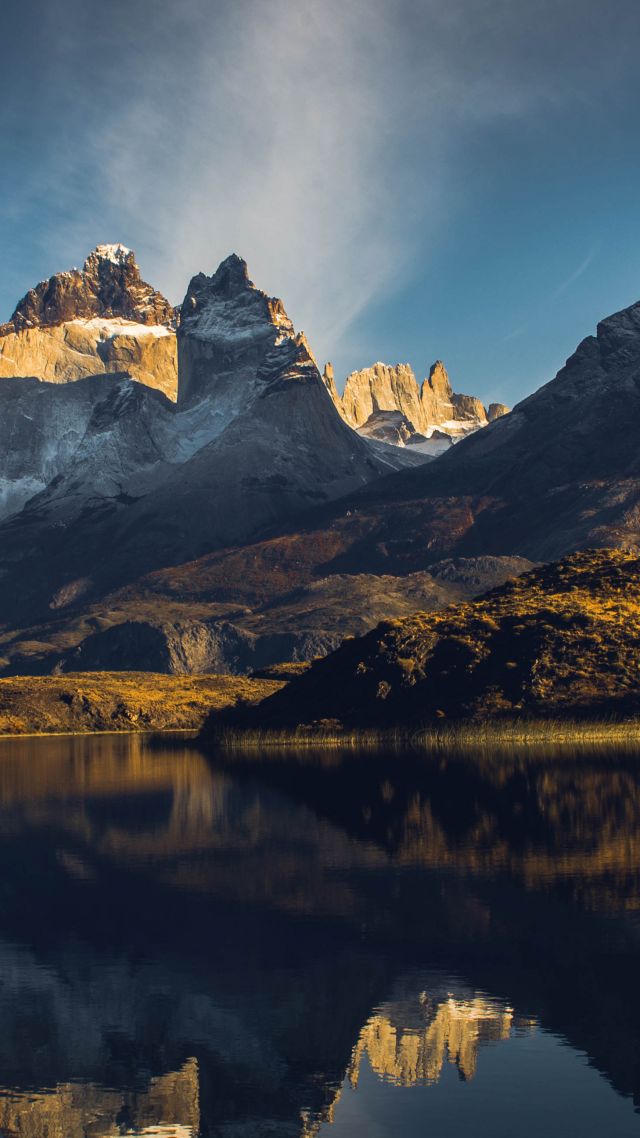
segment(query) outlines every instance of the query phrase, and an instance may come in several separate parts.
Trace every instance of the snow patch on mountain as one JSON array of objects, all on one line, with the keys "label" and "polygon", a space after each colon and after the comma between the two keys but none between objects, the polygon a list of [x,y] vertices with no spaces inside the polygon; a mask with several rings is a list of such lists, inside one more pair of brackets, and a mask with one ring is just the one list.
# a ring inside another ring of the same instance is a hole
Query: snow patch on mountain
[{"label": "snow patch on mountain", "polygon": [[114,264],[122,264],[126,262],[127,258],[131,256],[131,250],[120,243],[114,244],[99,244],[94,251],[98,258],[112,262]]},{"label": "snow patch on mountain", "polygon": [[101,339],[110,339],[116,336],[132,336],[138,338],[150,337],[163,338],[175,335],[167,325],[147,325],[117,317],[111,318],[94,317],[90,319],[74,319],[67,324],[84,327],[87,331],[95,331]]}]

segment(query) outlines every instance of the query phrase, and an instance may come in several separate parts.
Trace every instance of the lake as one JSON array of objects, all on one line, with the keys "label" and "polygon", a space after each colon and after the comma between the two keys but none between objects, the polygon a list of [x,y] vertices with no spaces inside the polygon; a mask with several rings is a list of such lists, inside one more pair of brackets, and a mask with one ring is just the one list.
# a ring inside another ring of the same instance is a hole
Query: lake
[{"label": "lake", "polygon": [[640,1130],[640,755],[595,751],[456,754],[299,752],[203,753],[188,741],[108,735],[0,742],[0,1134],[5,1138],[108,1138],[119,1135],[165,1138],[538,1138],[628,1138]]}]

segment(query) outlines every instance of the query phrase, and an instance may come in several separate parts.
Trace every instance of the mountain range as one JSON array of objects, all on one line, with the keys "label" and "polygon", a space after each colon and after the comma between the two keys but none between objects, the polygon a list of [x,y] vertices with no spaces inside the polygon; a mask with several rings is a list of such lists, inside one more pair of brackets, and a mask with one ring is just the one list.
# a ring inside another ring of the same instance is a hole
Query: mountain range
[{"label": "mountain range", "polygon": [[635,545],[640,525],[637,429],[640,394],[640,303],[603,321],[551,382],[512,410],[453,392],[444,364],[437,362],[420,388],[410,367],[378,364],[350,375],[340,396],[330,365],[321,374],[305,336],[295,331],[282,304],[255,287],[241,258],[229,256],[212,276],[195,276],[178,310],[142,279],[133,253],[119,245],[98,246],[81,269],[59,274],[29,292],[0,331],[0,667],[6,673],[104,667],[184,671],[243,671],[284,659],[307,659],[335,647],[347,634],[363,634],[379,620],[466,600],[539,562],[593,545]]},{"label": "mountain range", "polygon": [[443,453],[455,442],[507,413],[509,409],[502,403],[492,403],[487,410],[477,397],[454,393],[447,371],[441,360],[432,365],[427,377],[419,387],[412,367],[405,363],[392,367],[380,362],[369,368],[351,373],[346,380],[342,397],[338,393],[331,363],[327,365],[323,374],[324,381],[338,410],[347,423],[365,437],[410,447],[415,451],[434,456]]}]

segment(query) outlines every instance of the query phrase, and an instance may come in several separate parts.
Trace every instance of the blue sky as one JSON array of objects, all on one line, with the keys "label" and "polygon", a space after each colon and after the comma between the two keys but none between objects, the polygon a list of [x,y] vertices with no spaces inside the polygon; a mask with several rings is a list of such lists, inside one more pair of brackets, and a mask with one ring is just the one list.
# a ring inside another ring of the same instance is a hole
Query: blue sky
[{"label": "blue sky", "polygon": [[339,376],[377,360],[411,362],[420,378],[434,359],[444,358],[457,388],[511,404],[550,378],[597,320],[640,298],[639,4],[620,0],[467,0],[172,0],[112,0],[107,4],[73,0],[4,0],[0,117],[3,174],[0,180],[0,320],[29,286],[58,269],[78,264],[95,243],[120,240],[136,250],[145,276],[178,302],[192,273],[211,270],[232,250],[246,257],[255,283],[282,298],[297,326],[305,329],[320,361],[332,358]]}]

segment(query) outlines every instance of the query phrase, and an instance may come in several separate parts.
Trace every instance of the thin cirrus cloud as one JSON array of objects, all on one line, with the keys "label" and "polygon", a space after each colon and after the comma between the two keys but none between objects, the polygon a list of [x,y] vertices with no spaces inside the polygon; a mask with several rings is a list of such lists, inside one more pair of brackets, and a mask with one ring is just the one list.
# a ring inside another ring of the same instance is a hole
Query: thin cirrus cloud
[{"label": "thin cirrus cloud", "polygon": [[[538,89],[536,74],[518,86],[488,62],[503,51],[503,40],[490,25],[479,40],[473,33],[479,11],[464,0],[450,6],[445,19],[437,2],[397,7],[386,0],[272,0],[239,0],[229,7],[192,0],[179,8],[161,3],[162,20],[150,22],[140,50],[136,39],[115,41],[118,23],[102,30],[97,83],[82,92],[86,122],[61,143],[57,160],[72,219],[58,230],[58,244],[77,248],[122,237],[135,245],[147,274],[178,301],[194,271],[210,271],[231,250],[247,257],[253,278],[269,291],[283,295],[297,325],[306,329],[320,356],[330,355],[371,300],[392,289],[415,255],[417,232],[422,247],[446,216],[445,199],[457,135],[468,125],[523,114]],[[68,73],[89,32],[81,18],[72,22],[76,36],[66,30],[60,54]],[[423,51],[414,53],[411,36],[418,38]]]},{"label": "thin cirrus cloud", "polygon": [[594,260],[597,251],[594,246],[580,263],[556,288],[552,293],[550,299],[553,300],[559,297],[570,289],[587,271]]}]

